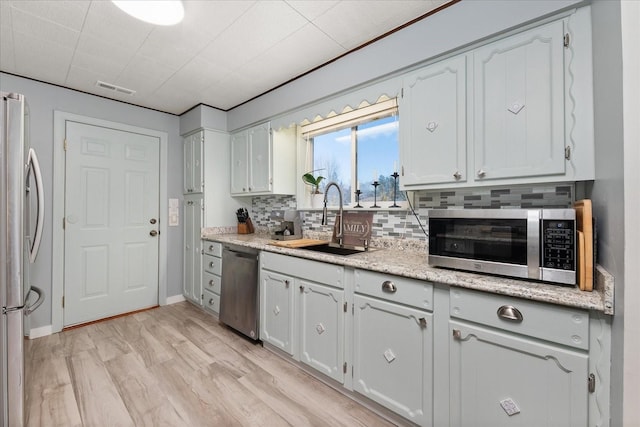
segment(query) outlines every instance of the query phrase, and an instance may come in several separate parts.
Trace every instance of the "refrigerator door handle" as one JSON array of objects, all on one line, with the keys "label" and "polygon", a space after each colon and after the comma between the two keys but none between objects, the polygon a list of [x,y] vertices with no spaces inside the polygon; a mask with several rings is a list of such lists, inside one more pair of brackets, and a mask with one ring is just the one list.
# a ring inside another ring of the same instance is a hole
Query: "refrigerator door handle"
[{"label": "refrigerator door handle", "polygon": [[32,285],[30,291],[32,291],[38,294],[38,298],[35,303],[32,304],[24,307],[24,312],[25,315],[29,315],[33,312],[38,309],[40,305],[44,302],[45,296],[44,292],[39,288]]},{"label": "refrigerator door handle", "polygon": [[38,253],[41,241],[44,222],[44,189],[43,187],[41,170],[35,150],[32,147],[29,151],[28,160],[29,167],[33,170],[36,185],[37,201],[37,217],[35,235],[29,254],[30,262],[34,262]]}]

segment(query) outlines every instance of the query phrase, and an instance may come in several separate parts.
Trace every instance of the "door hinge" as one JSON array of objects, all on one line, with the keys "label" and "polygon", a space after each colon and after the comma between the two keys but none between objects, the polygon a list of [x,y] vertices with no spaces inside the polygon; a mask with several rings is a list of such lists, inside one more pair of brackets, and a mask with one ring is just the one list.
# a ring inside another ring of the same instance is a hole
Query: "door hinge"
[{"label": "door hinge", "polygon": [[354,368],[352,364],[351,373],[352,379],[354,375]]},{"label": "door hinge", "polygon": [[346,374],[347,372],[347,364],[345,361],[343,364],[343,373]]},{"label": "door hinge", "polygon": [[68,145],[66,138],[65,138],[63,142],[63,147],[64,151],[67,151]]},{"label": "door hinge", "polygon": [[565,149],[565,158],[566,160],[570,160],[571,158],[571,148],[570,146],[566,146]]},{"label": "door hinge", "polygon": [[405,97],[404,96],[404,88],[401,88],[401,98]]},{"label": "door hinge", "polygon": [[63,295],[62,300],[62,308],[66,307],[65,306],[65,298]]},{"label": "door hinge", "polygon": [[356,305],[352,304],[352,315],[354,315],[355,311],[355,307],[354,306]]},{"label": "door hinge", "polygon": [[64,231],[66,228],[66,218],[63,218],[63,222],[62,220],[63,224],[62,225]]},{"label": "door hinge", "polygon": [[344,302],[343,307],[343,311],[346,313],[348,309],[348,302]]},{"label": "door hinge", "polygon": [[570,44],[570,37],[569,33],[566,33],[564,36],[563,40],[563,44],[565,48],[568,48]]},{"label": "door hinge", "polygon": [[401,174],[403,177],[405,173],[404,170],[404,166],[401,166]]},{"label": "door hinge", "polygon": [[594,393],[596,388],[596,379],[594,374],[592,373],[590,373],[588,379],[588,390],[590,393]]}]

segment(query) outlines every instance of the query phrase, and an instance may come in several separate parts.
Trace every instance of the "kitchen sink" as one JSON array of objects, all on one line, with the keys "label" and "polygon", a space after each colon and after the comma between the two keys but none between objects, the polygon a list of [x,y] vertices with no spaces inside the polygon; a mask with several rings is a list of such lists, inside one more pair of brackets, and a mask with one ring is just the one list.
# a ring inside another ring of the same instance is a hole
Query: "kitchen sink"
[{"label": "kitchen sink", "polygon": [[350,255],[367,252],[365,249],[361,249],[346,247],[342,247],[332,246],[329,244],[322,244],[320,245],[316,245],[303,247],[299,248],[305,250],[325,253],[344,256]]}]

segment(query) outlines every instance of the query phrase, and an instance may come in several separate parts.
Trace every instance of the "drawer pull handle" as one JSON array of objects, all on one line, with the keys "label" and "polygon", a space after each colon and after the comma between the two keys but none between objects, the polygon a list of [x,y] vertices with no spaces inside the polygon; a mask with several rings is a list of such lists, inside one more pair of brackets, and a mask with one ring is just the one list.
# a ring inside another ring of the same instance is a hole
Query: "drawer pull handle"
[{"label": "drawer pull handle", "polygon": [[397,290],[397,288],[395,284],[391,281],[384,281],[382,284],[382,291],[390,293],[395,293]]},{"label": "drawer pull handle", "polygon": [[515,307],[509,305],[505,305],[500,307],[497,311],[498,317],[505,320],[519,323],[523,321],[523,317],[521,312]]}]

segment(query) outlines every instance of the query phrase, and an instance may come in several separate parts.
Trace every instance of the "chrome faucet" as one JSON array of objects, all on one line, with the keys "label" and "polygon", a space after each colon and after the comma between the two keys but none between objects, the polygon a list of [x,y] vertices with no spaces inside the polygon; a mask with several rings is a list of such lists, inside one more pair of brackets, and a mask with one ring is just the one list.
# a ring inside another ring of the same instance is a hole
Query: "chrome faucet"
[{"label": "chrome faucet", "polygon": [[343,245],[343,201],[342,192],[339,186],[336,182],[333,181],[328,183],[325,187],[324,198],[323,202],[324,204],[321,225],[327,225],[327,195],[328,191],[331,186],[335,186],[337,188],[339,195],[339,211],[338,215],[339,221],[339,229],[337,233],[336,232],[336,237],[341,248]]}]

